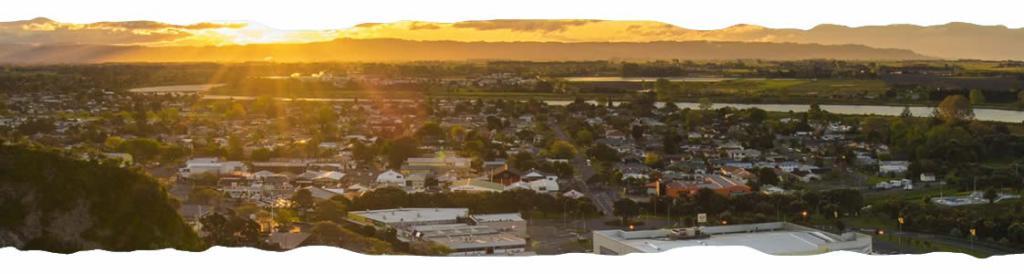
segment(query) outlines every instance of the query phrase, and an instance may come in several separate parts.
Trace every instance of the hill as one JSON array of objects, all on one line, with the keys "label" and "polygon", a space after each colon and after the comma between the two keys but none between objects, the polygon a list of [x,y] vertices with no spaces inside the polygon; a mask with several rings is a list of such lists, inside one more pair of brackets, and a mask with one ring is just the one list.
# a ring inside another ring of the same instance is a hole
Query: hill
[{"label": "hill", "polygon": [[687,41],[683,42],[590,42],[572,43],[550,42],[486,42],[418,41],[387,39],[340,39],[332,41],[298,44],[265,44],[195,47],[189,46],[171,47],[99,45],[0,45],[0,62],[13,63],[87,63],[110,62],[237,62],[260,61],[298,62],[351,61],[385,62],[434,60],[515,60],[553,61],[614,59],[625,60],[678,59],[697,60],[725,60],[748,59],[783,60],[815,59],[884,60],[929,59],[910,50],[872,48],[858,45],[827,45],[784,43]]},{"label": "hill", "polygon": [[11,246],[21,249],[40,250],[63,253],[94,249],[121,251],[172,248],[190,250],[202,249],[202,242],[177,214],[164,189],[152,178],[137,172],[116,167],[112,165],[73,159],[56,152],[18,146],[0,145],[0,247]]}]

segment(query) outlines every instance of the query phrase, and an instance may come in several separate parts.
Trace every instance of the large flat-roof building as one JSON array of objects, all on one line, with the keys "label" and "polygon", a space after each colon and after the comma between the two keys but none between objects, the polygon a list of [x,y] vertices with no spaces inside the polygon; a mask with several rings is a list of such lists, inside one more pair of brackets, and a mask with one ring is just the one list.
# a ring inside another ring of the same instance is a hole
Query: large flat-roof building
[{"label": "large flat-roof building", "polygon": [[428,241],[444,246],[452,251],[448,255],[461,256],[494,255],[527,255],[526,249],[528,238],[526,222],[519,213],[506,213],[469,215],[469,208],[397,208],[391,209],[357,211],[349,212],[347,220],[359,224],[395,230],[397,239],[403,242]]},{"label": "large flat-roof building", "polygon": [[522,218],[521,213],[501,213],[497,214],[475,214],[470,217],[470,223],[474,225],[490,227],[503,232],[510,232],[517,236],[524,238],[529,238],[526,220]]},{"label": "large flat-roof building", "polygon": [[457,223],[464,218],[468,218],[469,210],[466,208],[397,208],[395,209],[389,209],[358,211],[349,212],[348,219],[352,221],[366,225],[372,225],[378,227],[396,228],[397,229],[420,225],[445,224],[452,224]]},{"label": "large flat-roof building", "polygon": [[428,240],[444,246],[451,250],[450,256],[510,255],[519,255],[526,252],[527,241],[523,238],[518,236],[512,231],[501,231],[493,227],[478,225],[471,225],[463,223],[453,224],[426,225],[410,227],[411,235],[415,240]]},{"label": "large flat-roof building", "polygon": [[842,250],[863,253],[872,253],[872,237],[864,233],[849,232],[839,235],[786,222],[768,223],[715,226],[696,228],[667,229],[638,231],[606,230],[593,232],[593,252],[600,254],[618,255],[639,252],[649,253],[658,252],[680,247],[699,246],[746,246],[773,255],[810,255]]}]

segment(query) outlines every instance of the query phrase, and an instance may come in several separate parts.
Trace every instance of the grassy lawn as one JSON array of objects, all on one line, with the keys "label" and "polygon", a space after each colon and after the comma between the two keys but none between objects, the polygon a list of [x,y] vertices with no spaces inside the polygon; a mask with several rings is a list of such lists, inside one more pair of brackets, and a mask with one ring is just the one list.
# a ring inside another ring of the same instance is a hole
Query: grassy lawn
[{"label": "grassy lawn", "polygon": [[902,190],[874,191],[864,192],[865,204],[870,204],[890,199],[896,199],[913,202],[924,203],[924,197],[944,196],[966,195],[970,192],[959,192],[954,188],[950,186],[941,186],[936,184],[926,187],[920,184],[915,185],[915,190],[906,191]]},{"label": "grassy lawn", "polygon": [[882,182],[886,182],[897,178],[885,176],[881,176],[870,174],[864,174],[869,177],[867,177],[866,184],[869,186],[874,186],[877,184]]}]

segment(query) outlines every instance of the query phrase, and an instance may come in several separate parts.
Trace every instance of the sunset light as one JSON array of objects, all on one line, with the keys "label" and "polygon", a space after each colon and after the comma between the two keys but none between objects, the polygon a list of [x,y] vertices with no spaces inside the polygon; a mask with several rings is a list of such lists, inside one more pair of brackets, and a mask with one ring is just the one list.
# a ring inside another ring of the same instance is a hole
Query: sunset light
[{"label": "sunset light", "polygon": [[[0,6],[0,267],[8,273],[216,273],[265,273],[552,274],[727,273],[921,273],[996,274],[989,267],[1001,262],[1018,270],[1024,254],[1024,20],[1018,7],[995,0],[952,1],[728,0],[705,1],[623,0],[554,1],[420,0],[337,1],[149,0],[15,0]],[[101,272],[79,267],[95,261]],[[921,258],[941,254],[939,264]],[[93,261],[94,254],[117,260]]]}]

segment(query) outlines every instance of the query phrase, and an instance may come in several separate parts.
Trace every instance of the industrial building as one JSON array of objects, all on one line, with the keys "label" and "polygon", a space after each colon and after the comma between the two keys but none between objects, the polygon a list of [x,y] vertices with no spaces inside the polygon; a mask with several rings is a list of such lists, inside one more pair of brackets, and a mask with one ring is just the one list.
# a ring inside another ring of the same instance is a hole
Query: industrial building
[{"label": "industrial building", "polygon": [[468,208],[397,208],[395,209],[389,209],[358,211],[349,212],[348,219],[354,222],[366,225],[371,225],[382,228],[389,228],[400,229],[420,225],[443,224],[451,224],[458,223],[461,219],[470,217]]},{"label": "industrial building", "polygon": [[482,214],[470,215],[468,208],[399,208],[377,210],[355,211],[348,213],[348,220],[354,223],[388,229],[394,229],[399,240],[404,242],[429,241],[446,247],[452,252],[447,255],[458,256],[506,255],[520,255],[529,254],[526,250],[528,238],[526,221],[517,213]]},{"label": "industrial building", "polygon": [[771,255],[810,255],[842,250],[863,253],[872,253],[872,240],[870,235],[854,232],[849,232],[839,235],[786,222],[765,223],[684,228],[637,231],[607,230],[593,232],[593,251],[598,254],[617,255],[639,252],[649,253],[658,252],[680,247],[703,246],[746,246]]},{"label": "industrial building", "polygon": [[444,246],[451,250],[450,256],[470,256],[493,255],[503,255],[508,256],[525,254],[527,241],[523,238],[516,235],[511,231],[501,231],[493,227],[478,225],[471,225],[463,223],[453,224],[430,225],[414,226],[410,228],[412,240],[427,240]]}]

